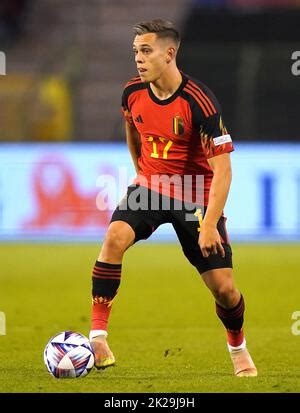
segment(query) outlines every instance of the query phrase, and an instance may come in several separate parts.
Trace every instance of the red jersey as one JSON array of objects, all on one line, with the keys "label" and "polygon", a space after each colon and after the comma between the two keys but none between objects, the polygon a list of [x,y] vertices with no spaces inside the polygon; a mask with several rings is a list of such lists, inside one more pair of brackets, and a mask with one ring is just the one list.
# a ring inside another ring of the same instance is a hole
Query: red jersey
[{"label": "red jersey", "polygon": [[[177,91],[169,99],[161,100],[154,95],[149,83],[143,83],[138,75],[126,84],[122,98],[122,110],[126,120],[130,125],[134,124],[141,137],[141,154],[138,160],[140,170],[134,182],[172,197],[185,199],[171,184],[171,192],[166,193],[165,186],[158,182],[154,177],[175,177],[184,182],[185,177],[191,177],[191,196],[187,196],[187,201],[199,199],[197,192],[203,192],[203,203],[207,206],[209,193],[213,172],[206,159],[225,153],[229,153],[234,150],[231,138],[223,124],[220,105],[212,92],[201,82],[182,73],[182,82]],[[197,177],[202,176],[203,185],[199,185]]]}]

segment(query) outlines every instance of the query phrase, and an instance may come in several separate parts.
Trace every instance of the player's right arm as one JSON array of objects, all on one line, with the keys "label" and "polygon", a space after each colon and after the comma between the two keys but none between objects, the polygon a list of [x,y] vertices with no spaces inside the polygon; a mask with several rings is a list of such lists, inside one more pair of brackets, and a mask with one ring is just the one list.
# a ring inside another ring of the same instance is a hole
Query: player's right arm
[{"label": "player's right arm", "polygon": [[138,173],[140,169],[138,163],[138,158],[140,157],[141,151],[141,142],[140,135],[135,126],[133,123],[131,124],[126,121],[125,120],[125,125],[126,139],[127,143],[133,162],[136,172]]},{"label": "player's right arm", "polygon": [[133,162],[136,172],[139,173],[140,167],[139,169],[138,160],[141,154],[141,138],[139,133],[134,123],[133,118],[131,111],[131,105],[129,101],[131,95],[135,90],[137,86],[141,83],[140,78],[137,77],[130,80],[126,85],[123,91],[122,98],[122,104],[121,109],[124,117],[125,123],[125,127],[126,139],[127,143]]}]

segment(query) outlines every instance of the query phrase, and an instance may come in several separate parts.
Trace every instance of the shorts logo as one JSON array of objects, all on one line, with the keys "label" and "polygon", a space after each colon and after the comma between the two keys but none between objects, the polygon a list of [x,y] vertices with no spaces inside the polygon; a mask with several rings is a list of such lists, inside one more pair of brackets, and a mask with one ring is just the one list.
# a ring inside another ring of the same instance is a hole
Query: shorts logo
[{"label": "shorts logo", "polygon": [[173,119],[173,131],[175,135],[182,135],[184,132],[184,122],[182,118],[178,115],[176,115]]}]

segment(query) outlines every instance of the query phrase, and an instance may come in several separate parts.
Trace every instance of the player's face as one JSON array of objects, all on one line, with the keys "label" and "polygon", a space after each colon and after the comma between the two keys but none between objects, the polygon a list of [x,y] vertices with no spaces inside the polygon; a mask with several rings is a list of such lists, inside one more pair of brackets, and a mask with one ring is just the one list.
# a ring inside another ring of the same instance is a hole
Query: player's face
[{"label": "player's face", "polygon": [[154,82],[159,79],[167,67],[168,61],[170,58],[168,51],[170,48],[170,46],[166,40],[157,38],[156,33],[146,33],[148,34],[138,35],[134,38],[133,49],[135,56],[135,60],[140,77],[143,82]]}]

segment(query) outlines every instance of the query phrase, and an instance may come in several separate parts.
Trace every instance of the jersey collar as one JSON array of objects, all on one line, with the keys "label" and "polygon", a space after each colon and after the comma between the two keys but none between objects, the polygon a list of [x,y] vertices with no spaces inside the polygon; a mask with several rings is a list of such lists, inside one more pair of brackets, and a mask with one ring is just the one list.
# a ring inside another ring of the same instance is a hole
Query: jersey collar
[{"label": "jersey collar", "polygon": [[150,82],[147,87],[149,96],[151,99],[151,100],[160,105],[166,105],[174,101],[179,95],[185,86],[188,80],[188,79],[184,73],[180,71],[182,76],[182,81],[179,87],[174,93],[174,94],[169,97],[169,98],[161,100],[158,98],[156,96],[153,92],[150,86]]}]

